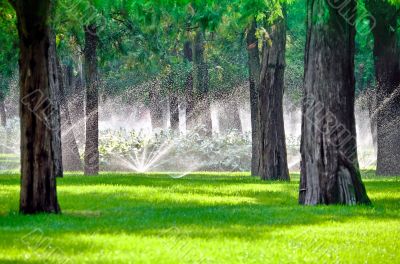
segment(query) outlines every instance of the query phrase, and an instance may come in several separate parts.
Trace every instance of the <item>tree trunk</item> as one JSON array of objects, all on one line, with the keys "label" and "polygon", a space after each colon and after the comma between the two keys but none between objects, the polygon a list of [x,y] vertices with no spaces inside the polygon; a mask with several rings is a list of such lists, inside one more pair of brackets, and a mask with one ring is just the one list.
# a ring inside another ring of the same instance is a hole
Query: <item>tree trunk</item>
[{"label": "tree trunk", "polygon": [[3,153],[8,153],[9,151],[9,149],[7,147],[9,142],[8,138],[7,125],[6,113],[5,104],[4,100],[5,100],[4,95],[1,91],[0,93],[0,112],[1,126],[6,129],[6,137],[3,144],[1,144],[0,152]]},{"label": "tree trunk", "polygon": [[7,121],[6,112],[4,100],[5,100],[3,93],[0,93],[0,112],[1,126],[5,128],[7,124]]},{"label": "tree trunk", "polygon": [[51,120],[52,110],[52,91],[50,85],[52,79],[49,59],[50,31],[48,20],[50,5],[50,1],[16,0],[13,4],[17,14],[18,22],[20,57],[19,61],[20,87],[21,161],[21,178],[20,209],[21,213],[30,214],[44,212],[59,213],[60,209],[57,201],[53,143],[54,134]]},{"label": "tree trunk", "polygon": [[240,115],[240,110],[238,104],[238,103],[235,99],[234,101],[228,104],[228,108],[230,111],[232,117],[231,120],[231,125],[232,129],[239,133],[242,133],[242,127]]},{"label": "tree trunk", "polygon": [[204,52],[204,33],[200,30],[195,33],[192,49],[193,55],[193,91],[195,95],[194,102],[195,108],[192,114],[194,121],[199,125],[198,132],[205,136],[212,136],[212,131],[211,108],[208,93],[208,72],[207,65],[205,61]]},{"label": "tree trunk", "polygon": [[150,112],[152,128],[153,130],[162,129],[164,128],[164,119],[162,101],[159,94],[158,87],[157,88],[155,83],[149,93],[150,108]]},{"label": "tree trunk", "polygon": [[219,120],[219,129],[220,133],[228,133],[232,131],[235,131],[239,133],[242,133],[242,128],[239,109],[238,104],[235,99],[228,98],[223,101],[223,105],[221,107],[220,105],[220,110],[218,114]]},{"label": "tree trunk", "polygon": [[171,129],[175,132],[179,132],[179,104],[178,97],[174,93],[170,95],[170,119]]},{"label": "tree trunk", "polygon": [[376,99],[376,94],[375,90],[371,89],[367,90],[367,104],[370,122],[370,127],[372,138],[374,150],[377,151],[377,118],[376,113],[377,106]]},{"label": "tree trunk", "polygon": [[396,175],[400,174],[400,154],[398,147],[400,144],[400,131],[399,129],[400,121],[400,58],[399,45],[397,37],[397,33],[398,23],[397,25],[398,13],[396,7],[385,1],[379,0],[367,0],[367,7],[375,19],[375,27],[371,28],[374,38],[374,46],[373,50],[375,67],[375,73],[377,84],[376,92],[377,100],[377,110],[376,114],[377,128],[377,175]]},{"label": "tree trunk", "polygon": [[85,26],[85,47],[84,51],[85,61],[86,94],[86,137],[84,161],[84,171],[85,175],[97,175],[99,171],[99,157],[98,142],[99,138],[98,121],[98,90],[97,61],[96,48],[97,50],[97,40],[96,25],[90,24],[92,25]]},{"label": "tree trunk", "polygon": [[[74,126],[79,126],[83,131],[85,128],[85,123],[86,119],[85,112],[86,90],[85,77],[80,74],[73,76],[72,72],[74,68],[70,67],[67,69],[68,79],[71,78],[69,82],[69,86],[67,87],[71,90],[65,90],[67,97],[68,95],[70,100],[69,104],[71,104],[70,113],[71,120]],[[82,131],[83,132],[75,136],[82,135],[84,137],[86,132]]]},{"label": "tree trunk", "polygon": [[[305,56],[304,99],[302,112],[301,171],[299,197],[299,203],[307,205],[326,204],[347,204],[370,203],[360,176],[357,154],[355,119],[354,110],[355,84],[354,71],[354,40],[355,34],[353,13],[346,13],[350,18],[344,17],[339,9],[327,5],[326,0],[308,0],[307,32]],[[345,5],[346,10],[356,11],[356,0],[338,2]]]},{"label": "tree trunk", "polygon": [[70,79],[70,73],[64,74],[63,68],[57,59],[57,64],[58,72],[60,87],[60,102],[62,126],[62,152],[63,164],[64,170],[75,171],[81,170],[81,163],[78,146],[75,137],[73,129],[74,127],[72,124],[68,105],[68,101],[66,99],[66,94],[65,90],[66,86],[70,85]]},{"label": "tree trunk", "polygon": [[270,43],[265,43],[263,49],[263,55],[260,76],[259,98],[260,102],[259,106],[260,116],[259,144],[260,166],[260,177],[264,180],[290,180],[288,168],[283,115],[284,74],[285,64],[286,28],[285,19],[277,19],[274,25],[270,27],[269,31],[271,39]]},{"label": "tree trunk", "polygon": [[258,45],[258,41],[256,37],[256,22],[254,18],[247,33],[247,42],[248,60],[249,76],[250,98],[251,117],[252,137],[252,149],[251,172],[251,176],[259,176],[260,174],[259,142],[258,136],[260,132],[259,131],[259,112],[258,108],[259,100],[259,96],[258,92],[260,83],[260,63]]},{"label": "tree trunk", "polygon": [[53,137],[52,136],[53,152],[54,152],[53,161],[55,168],[55,177],[63,177],[62,151],[61,132],[60,106],[59,102],[60,94],[60,81],[58,74],[57,62],[56,45],[56,39],[53,30],[51,30],[50,33],[49,61],[49,66],[51,97],[52,114],[51,117]]},{"label": "tree trunk", "polygon": [[[192,130],[194,124],[193,123],[193,114],[194,104],[193,83],[193,70],[192,72],[191,70],[186,79],[185,85],[186,105],[186,131]],[[186,41],[184,45],[184,57],[188,62],[192,62],[192,45],[190,41]]]}]

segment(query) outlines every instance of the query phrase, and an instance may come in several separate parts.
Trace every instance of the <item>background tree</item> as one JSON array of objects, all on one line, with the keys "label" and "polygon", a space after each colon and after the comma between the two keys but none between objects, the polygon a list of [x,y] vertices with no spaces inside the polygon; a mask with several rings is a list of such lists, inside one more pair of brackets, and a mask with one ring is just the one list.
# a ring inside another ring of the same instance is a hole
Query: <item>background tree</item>
[{"label": "background tree", "polygon": [[400,121],[400,50],[398,36],[398,22],[400,9],[388,1],[380,0],[366,0],[366,5],[372,16],[371,27],[374,39],[373,51],[375,68],[375,74],[377,83],[376,88],[376,110],[374,114],[376,116],[377,126],[377,169],[376,173],[379,175],[393,175],[400,174],[400,153],[397,148],[400,143],[400,132],[398,128]]},{"label": "background tree", "polygon": [[[61,94],[60,93],[60,78],[58,70],[57,61],[56,41],[55,36],[53,24],[53,15],[51,15],[50,30],[49,36],[50,38],[49,55],[48,53],[49,63],[50,87],[51,113],[50,120],[53,134],[52,139],[53,159],[55,175],[57,177],[62,177],[63,175],[62,153],[61,130],[60,107],[59,103]],[[52,4],[50,8],[50,13],[54,12],[54,7]]]},{"label": "background tree", "polygon": [[99,159],[98,142],[99,138],[98,117],[98,83],[97,60],[97,43],[98,39],[97,32],[97,26],[93,23],[84,26],[85,37],[85,47],[84,49],[85,65],[86,100],[86,135],[84,161],[84,169],[85,175],[97,175],[99,171]]},{"label": "background tree", "polygon": [[252,133],[252,152],[251,175],[256,176],[260,175],[260,166],[259,143],[260,145],[259,136],[259,127],[260,123],[259,118],[259,111],[258,107],[259,103],[260,71],[260,64],[258,44],[258,40],[256,36],[257,25],[255,17],[250,23],[247,34],[247,39],[248,60],[249,76],[250,98],[251,121]]},{"label": "background tree", "polygon": [[[286,148],[283,120],[283,101],[284,79],[285,56],[286,44],[286,30],[285,13],[280,5],[286,1],[258,2],[260,1],[247,1],[245,2],[239,2],[236,8],[242,24],[246,25],[247,29],[247,43],[250,92],[250,97],[251,117],[253,133],[252,138],[252,175],[256,174],[263,179],[275,179],[288,180],[289,176],[287,167]],[[262,56],[260,56],[260,43],[262,47]]]},{"label": "background tree", "polygon": [[2,47],[0,54],[0,119],[2,127],[6,127],[7,121],[7,117],[5,103],[6,96],[8,95],[11,81],[17,68],[18,53],[14,51],[18,48],[18,41],[16,25],[16,19],[15,14],[12,10],[12,8],[7,1],[0,1],[0,30],[3,34],[0,34],[0,41]]},{"label": "background tree", "polygon": [[282,7],[282,11],[281,17],[275,19],[272,25],[268,26],[269,37],[266,41],[263,47],[263,51],[260,75],[259,98],[259,106],[260,118],[259,131],[259,140],[260,175],[262,179],[269,180],[289,180],[289,173],[288,169],[283,114],[284,73],[285,69],[286,30],[285,12]]}]

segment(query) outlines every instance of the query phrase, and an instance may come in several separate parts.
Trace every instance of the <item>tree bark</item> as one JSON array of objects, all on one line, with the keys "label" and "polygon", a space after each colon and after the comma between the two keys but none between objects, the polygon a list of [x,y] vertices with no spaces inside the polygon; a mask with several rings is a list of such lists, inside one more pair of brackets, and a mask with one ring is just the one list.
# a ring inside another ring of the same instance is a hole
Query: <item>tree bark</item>
[{"label": "tree bark", "polygon": [[179,103],[178,98],[175,93],[172,93],[170,96],[170,102],[169,100],[170,106],[170,119],[171,129],[175,132],[179,132]]},{"label": "tree bark", "polygon": [[51,73],[49,56],[50,38],[50,29],[48,20],[50,5],[50,0],[35,1],[31,0],[18,0],[12,2],[17,14],[18,20],[19,45],[20,51],[19,65],[20,71],[20,99],[21,147],[21,176],[20,213],[29,214],[44,212],[59,213],[60,209],[57,201],[53,143],[54,134],[51,120],[52,110],[52,90],[50,86]]},{"label": "tree bark", "polygon": [[85,35],[85,50],[84,48],[85,66],[86,92],[86,136],[84,162],[84,171],[85,175],[97,175],[99,171],[99,157],[98,142],[99,138],[98,121],[98,90],[97,61],[97,30],[96,25],[92,24],[84,27]]},{"label": "tree bark", "polygon": [[58,74],[57,62],[56,45],[56,39],[53,30],[50,30],[50,35],[49,60],[50,87],[51,91],[51,110],[52,114],[51,117],[53,137],[52,138],[53,150],[54,154],[53,161],[55,168],[55,177],[63,177],[62,151],[61,132],[60,106],[59,102],[60,94],[60,80]]},{"label": "tree bark", "polygon": [[155,83],[151,89],[150,88],[149,94],[149,98],[150,104],[149,109],[150,107],[150,112],[152,128],[153,130],[162,129],[164,128],[164,118],[163,111],[162,100],[159,94],[158,87],[157,88]]},{"label": "tree bark", "polygon": [[6,111],[5,104],[4,100],[5,100],[3,93],[0,93],[0,114],[1,126],[5,128],[7,126],[7,122]]},{"label": "tree bark", "polygon": [[205,61],[204,52],[204,33],[200,30],[195,33],[193,44],[192,46],[193,58],[193,91],[195,95],[194,102],[195,108],[192,114],[194,120],[199,126],[197,130],[201,134],[205,136],[212,136],[212,130],[211,109],[210,102],[208,92],[208,72],[207,65]]},{"label": "tree bark", "polygon": [[362,203],[366,204],[370,203],[360,176],[357,154],[355,119],[354,110],[355,86],[354,69],[355,30],[354,21],[356,6],[356,0],[334,2],[339,6],[343,4],[347,10],[351,10],[345,18],[339,9],[328,5],[326,0],[307,0],[307,31],[305,55],[304,98],[302,113],[301,168],[299,203],[305,205],[328,204],[345,204],[350,205]]},{"label": "tree bark", "polygon": [[219,122],[219,127],[220,133],[228,133],[232,131],[235,131],[239,133],[242,133],[242,128],[239,109],[238,104],[235,99],[229,98],[224,100],[223,105],[220,109],[219,114],[218,112]]},{"label": "tree bark", "polygon": [[[186,105],[186,129],[187,131],[192,130],[194,124],[193,123],[193,114],[194,104],[193,83],[193,71],[191,70],[186,79],[185,85]],[[191,62],[193,61],[192,50],[192,45],[190,41],[186,41],[184,45],[184,58],[187,62]]]},{"label": "tree bark", "polygon": [[[71,120],[68,104],[68,102],[66,99],[66,86],[70,85],[70,77],[71,73],[64,74],[63,68],[57,59],[57,64],[58,72],[60,87],[60,101],[62,132],[62,152],[63,164],[64,170],[72,171],[76,171],[81,170],[81,163],[78,146],[76,140],[73,129],[74,127]],[[71,67],[69,70],[67,69],[66,71],[72,71]]]},{"label": "tree bark", "polygon": [[237,132],[241,134],[243,131],[242,122],[241,124],[240,110],[238,102],[235,100],[231,105],[233,119],[232,122],[232,128],[237,131]]},{"label": "tree bark", "polygon": [[399,45],[397,37],[398,19],[398,9],[386,1],[378,0],[369,0],[365,3],[375,20],[374,27],[371,29],[374,37],[374,46],[373,50],[375,69],[375,73],[377,84],[376,92],[377,108],[376,114],[377,128],[377,175],[396,175],[400,174],[400,152],[397,150],[400,143],[400,131],[399,129],[400,121],[400,58]]},{"label": "tree bark", "polygon": [[[72,75],[73,67],[68,66],[67,72],[69,81],[69,86],[67,87],[71,90],[65,90],[66,93],[71,101],[70,103],[72,107],[70,109],[70,115],[72,123],[76,126],[82,127],[81,129],[85,130],[85,124],[86,118],[85,111],[86,91],[85,76],[79,73],[75,76]],[[81,135],[85,136],[85,131],[82,131]]]},{"label": "tree bark", "polygon": [[372,138],[374,150],[377,151],[377,120],[376,111],[377,107],[376,98],[376,91],[371,89],[370,89],[368,90],[367,91],[367,103],[368,111],[370,122],[370,127]]},{"label": "tree bark", "polygon": [[271,40],[264,44],[263,51],[263,55],[260,76],[259,98],[260,102],[259,106],[260,116],[259,142],[260,168],[260,177],[264,180],[290,180],[288,168],[283,115],[284,74],[285,64],[286,28],[285,18],[280,18],[269,28]]},{"label": "tree bark", "polygon": [[257,26],[254,18],[251,24],[247,33],[247,43],[248,61],[249,77],[250,99],[251,116],[252,138],[252,149],[251,172],[252,176],[260,176],[259,140],[258,136],[259,134],[259,111],[258,107],[259,103],[259,96],[258,92],[260,84],[260,62],[258,46],[258,41],[256,37],[256,28]]}]

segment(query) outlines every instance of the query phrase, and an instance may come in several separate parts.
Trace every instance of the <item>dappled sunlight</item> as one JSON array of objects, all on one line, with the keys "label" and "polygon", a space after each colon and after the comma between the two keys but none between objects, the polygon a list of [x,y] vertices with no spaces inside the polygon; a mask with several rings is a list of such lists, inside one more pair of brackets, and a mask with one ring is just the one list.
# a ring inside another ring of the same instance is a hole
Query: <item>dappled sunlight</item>
[{"label": "dappled sunlight", "polygon": [[164,1],[154,0],[0,0],[0,263],[129,263],[158,264],[355,263],[400,263],[400,77],[400,0],[297,0]]},{"label": "dappled sunlight", "polygon": [[[287,262],[306,261],[316,263],[324,253],[310,254],[309,249],[318,243],[331,258],[350,259],[362,255],[372,259],[383,256],[389,261],[395,262],[398,248],[393,238],[400,236],[400,183],[394,178],[372,178],[366,181],[366,186],[374,206],[359,206],[355,207],[331,206],[304,207],[297,204],[298,179],[296,175],[293,182],[263,182],[256,178],[239,174],[217,173],[213,174],[201,173],[192,174],[182,179],[173,179],[161,173],[132,175],[128,174],[111,173],[96,177],[68,176],[58,180],[59,201],[63,209],[63,215],[47,215],[23,216],[16,213],[19,196],[19,180],[17,175],[1,176],[0,180],[8,183],[0,187],[0,231],[2,235],[1,250],[0,261],[24,261],[28,259],[32,263],[39,259],[55,262],[68,258],[72,263],[115,262],[133,259],[137,262],[175,263],[184,257],[186,262],[195,262],[202,257],[207,257],[206,263],[218,262],[243,263],[250,254],[255,262],[265,259]],[[38,240],[54,249],[54,254],[48,254],[45,249],[34,250]],[[13,247],[5,241],[14,240]],[[33,231],[28,240],[22,239]],[[352,251],[356,246],[357,252]]]}]

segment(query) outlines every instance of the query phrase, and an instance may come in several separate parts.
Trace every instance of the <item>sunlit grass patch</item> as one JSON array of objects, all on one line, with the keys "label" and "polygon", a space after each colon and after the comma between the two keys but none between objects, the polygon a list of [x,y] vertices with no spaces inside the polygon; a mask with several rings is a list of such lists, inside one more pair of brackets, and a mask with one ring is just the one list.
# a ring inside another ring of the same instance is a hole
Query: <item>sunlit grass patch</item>
[{"label": "sunlit grass patch", "polygon": [[66,173],[65,178],[57,179],[58,196],[62,211],[62,215],[45,215],[23,216],[18,213],[19,191],[19,174],[0,175],[0,262],[101,263],[321,263],[395,263],[399,260],[400,216],[400,182],[394,177],[375,178],[369,171],[365,184],[373,206],[328,206],[306,207],[297,204],[298,174],[293,175],[291,182],[264,182],[246,173],[193,173],[179,179],[170,178],[168,173],[135,174],[115,172],[88,177],[75,173]]}]

